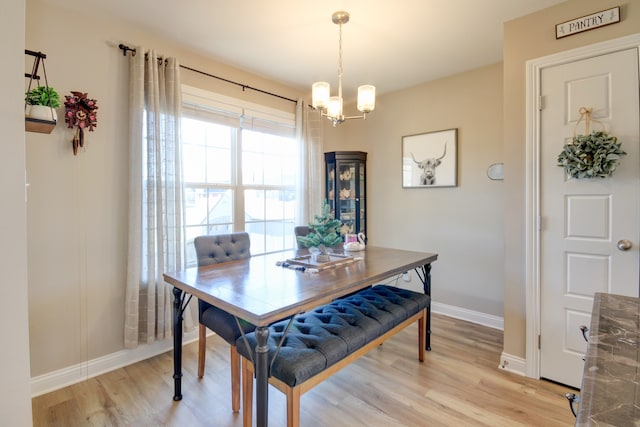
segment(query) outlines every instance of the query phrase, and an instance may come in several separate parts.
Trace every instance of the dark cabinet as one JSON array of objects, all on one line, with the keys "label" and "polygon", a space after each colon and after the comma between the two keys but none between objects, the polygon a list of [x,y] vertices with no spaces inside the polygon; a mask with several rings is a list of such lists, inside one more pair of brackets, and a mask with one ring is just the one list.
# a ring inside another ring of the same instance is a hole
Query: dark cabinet
[{"label": "dark cabinet", "polygon": [[335,218],[340,220],[342,225],[340,232],[342,236],[349,233],[366,233],[366,161],[367,153],[355,151],[338,151],[325,153],[326,175],[326,199],[331,211]]}]

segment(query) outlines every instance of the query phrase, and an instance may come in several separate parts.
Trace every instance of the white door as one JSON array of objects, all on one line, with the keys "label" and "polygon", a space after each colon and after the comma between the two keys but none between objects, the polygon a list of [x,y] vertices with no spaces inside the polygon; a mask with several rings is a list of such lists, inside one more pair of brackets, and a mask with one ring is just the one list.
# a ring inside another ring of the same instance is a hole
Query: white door
[{"label": "white door", "polygon": [[[638,49],[628,49],[617,52],[543,69],[541,73],[540,186],[540,371],[541,377],[579,388],[583,371],[583,356],[586,351],[586,343],[580,330],[581,324],[589,327],[594,292],[639,296],[640,207],[639,116],[639,102]],[[575,129],[578,134],[585,134],[585,122],[578,123],[581,107],[592,108],[591,130],[605,130],[618,138],[627,154],[611,178],[570,179],[557,164],[557,158],[565,143],[571,140]],[[629,240],[632,245],[630,249],[620,251],[617,247],[619,240]]]}]

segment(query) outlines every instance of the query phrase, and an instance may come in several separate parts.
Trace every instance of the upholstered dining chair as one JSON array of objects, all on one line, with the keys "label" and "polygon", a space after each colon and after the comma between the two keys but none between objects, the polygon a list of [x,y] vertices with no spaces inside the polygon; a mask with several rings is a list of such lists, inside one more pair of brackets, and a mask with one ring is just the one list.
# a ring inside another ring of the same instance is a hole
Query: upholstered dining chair
[{"label": "upholstered dining chair", "polygon": [[308,226],[298,226],[294,227],[294,234],[296,238],[297,247],[299,248],[301,247],[299,242],[297,241],[297,237],[306,236],[310,233],[310,227]]},{"label": "upholstered dining chair", "polygon": [[[240,357],[235,346],[236,340],[241,336],[241,332],[233,315],[219,308],[213,306],[201,300],[198,300],[199,323],[198,374],[199,379],[204,376],[206,345],[206,332],[207,328],[213,331],[230,344],[231,379],[232,393],[232,412],[238,412],[240,408]],[[236,233],[199,236],[194,240],[198,266],[204,266],[236,260],[250,258],[250,243],[249,234],[245,232],[234,232]],[[244,333],[252,332],[256,327],[246,322],[240,322]]]}]

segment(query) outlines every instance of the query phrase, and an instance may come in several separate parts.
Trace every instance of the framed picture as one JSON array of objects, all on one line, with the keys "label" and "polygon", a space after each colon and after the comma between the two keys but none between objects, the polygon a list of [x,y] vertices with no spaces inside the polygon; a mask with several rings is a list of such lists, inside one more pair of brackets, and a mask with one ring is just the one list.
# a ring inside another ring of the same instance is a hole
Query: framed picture
[{"label": "framed picture", "polygon": [[405,136],[402,137],[402,178],[403,188],[426,187],[457,187],[457,128],[439,131]]}]

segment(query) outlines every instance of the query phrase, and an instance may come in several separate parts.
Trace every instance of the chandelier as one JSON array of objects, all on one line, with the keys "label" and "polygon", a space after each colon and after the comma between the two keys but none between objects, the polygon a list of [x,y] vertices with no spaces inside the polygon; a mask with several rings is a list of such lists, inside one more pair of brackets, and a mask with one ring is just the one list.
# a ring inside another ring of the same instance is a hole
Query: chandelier
[{"label": "chandelier", "polygon": [[339,11],[332,14],[332,23],[339,25],[338,87],[338,96],[330,96],[330,85],[326,82],[317,82],[312,85],[312,105],[314,109],[320,110],[322,116],[327,117],[332,123],[334,127],[338,124],[350,119],[366,119],[366,115],[374,110],[375,106],[375,86],[371,85],[363,85],[358,87],[357,109],[364,114],[357,116],[344,116],[343,111],[342,82],[343,69],[342,66],[342,25],[348,22],[350,16],[348,12],[343,11]]}]

